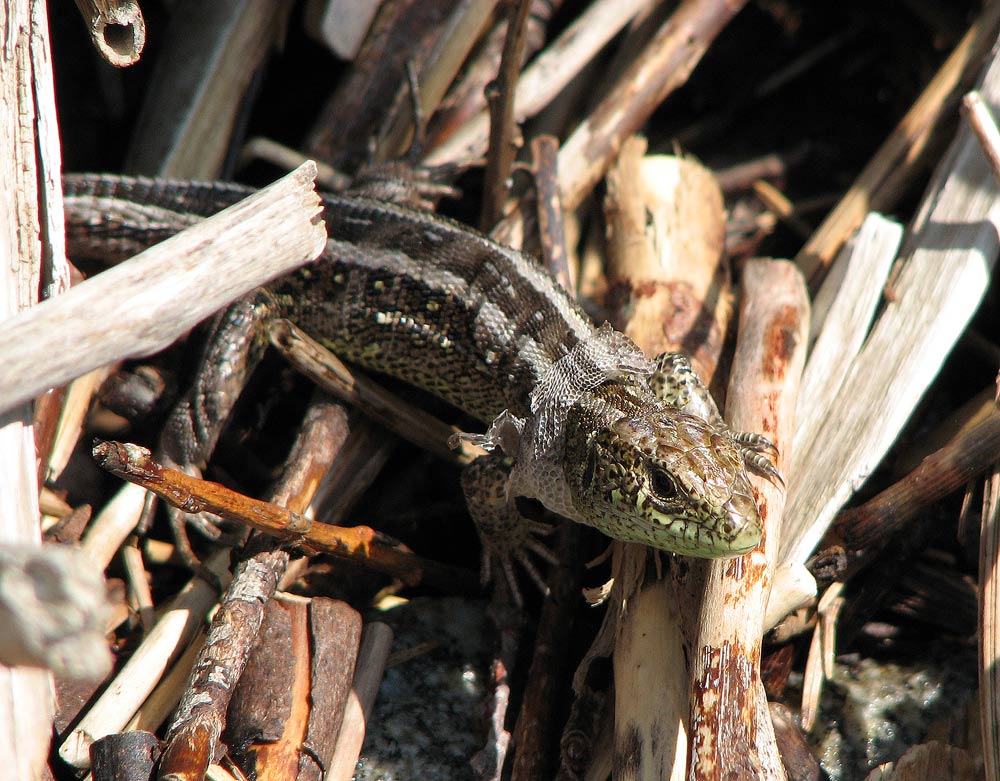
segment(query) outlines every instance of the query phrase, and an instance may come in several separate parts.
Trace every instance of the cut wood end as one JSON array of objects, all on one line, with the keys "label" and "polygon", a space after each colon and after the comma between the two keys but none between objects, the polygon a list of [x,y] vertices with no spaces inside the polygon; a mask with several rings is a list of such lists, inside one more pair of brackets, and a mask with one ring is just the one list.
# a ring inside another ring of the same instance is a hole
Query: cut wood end
[{"label": "cut wood end", "polygon": [[146,35],[144,18],[137,4],[128,0],[110,8],[98,8],[96,3],[78,0],[78,4],[86,18],[93,43],[103,58],[113,66],[121,68],[130,66],[138,61],[144,47]]}]

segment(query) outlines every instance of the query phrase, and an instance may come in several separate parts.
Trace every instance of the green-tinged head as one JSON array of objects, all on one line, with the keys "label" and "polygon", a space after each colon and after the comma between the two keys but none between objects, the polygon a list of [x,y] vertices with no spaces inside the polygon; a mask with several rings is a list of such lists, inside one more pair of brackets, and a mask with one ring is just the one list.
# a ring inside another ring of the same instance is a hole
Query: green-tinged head
[{"label": "green-tinged head", "polygon": [[[643,410],[635,410],[609,424],[594,426],[572,418],[567,428],[565,472],[574,505],[582,520],[615,539],[646,544],[668,551],[705,558],[717,558],[745,554],[761,541],[762,525],[746,474],[742,450],[729,434],[698,418],[658,404]],[[586,418],[586,411],[574,413]]]}]

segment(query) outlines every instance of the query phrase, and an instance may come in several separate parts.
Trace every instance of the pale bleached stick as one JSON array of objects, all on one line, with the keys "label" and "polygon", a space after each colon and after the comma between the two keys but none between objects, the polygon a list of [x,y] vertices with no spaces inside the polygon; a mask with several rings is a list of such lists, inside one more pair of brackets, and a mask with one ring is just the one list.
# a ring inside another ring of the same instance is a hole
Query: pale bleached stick
[{"label": "pale bleached stick", "polygon": [[[765,536],[759,546],[749,554],[733,559],[712,561],[708,566],[691,674],[692,690],[691,748],[689,756],[689,779],[711,779],[732,773],[739,777],[784,778],[759,677],[761,640],[776,551],[780,537],[784,493],[781,487],[759,477],[752,478]],[[789,460],[797,392],[804,362],[810,308],[805,283],[797,268],[787,261],[755,260],[743,268],[737,349],[729,384],[727,420],[736,430],[764,433],[780,451],[777,466],[780,472]]]},{"label": "pale bleached stick", "polygon": [[[46,3],[11,2],[0,16],[0,34],[6,51],[0,73],[0,147],[4,150],[0,164],[0,261],[0,321],[34,304],[40,290],[51,296],[61,292],[69,278],[62,241],[63,225],[59,191],[60,159],[58,122],[55,103]],[[0,753],[5,777],[20,779],[42,778],[45,771],[52,727],[53,683],[50,671],[40,667],[0,667]],[[6,407],[0,419],[0,544],[37,545],[40,541],[37,470],[31,404]],[[43,362],[47,357],[35,354],[35,360]]]},{"label": "pale bleached stick", "polygon": [[[521,122],[532,117],[548,105],[596,54],[639,13],[653,4],[652,0],[598,0],[589,5],[560,36],[525,69],[518,82],[514,108],[515,120]],[[425,161],[428,165],[438,165],[450,162],[474,159],[483,155],[487,146],[489,127],[488,113],[485,107],[477,115],[467,120],[443,143],[429,153]]]},{"label": "pale bleached stick", "polygon": [[[867,336],[878,305],[882,302],[885,283],[902,237],[902,226],[873,212],[865,220],[853,242],[843,250],[816,297],[816,308],[822,327],[811,329],[816,336],[803,377],[796,413],[796,429],[792,451],[796,457],[787,475],[791,483],[796,484],[803,479],[801,457],[831,414],[831,409]],[[808,527],[790,526],[786,530],[781,549],[786,550],[795,545],[793,537],[816,536]],[[826,465],[822,461],[811,464],[813,469],[824,470]]]},{"label": "pale bleached stick", "polygon": [[81,550],[89,557],[96,567],[103,571],[107,567],[126,538],[133,532],[140,520],[144,505],[147,500],[147,492],[143,487],[130,483],[124,483],[91,522],[81,540]]},{"label": "pale bleached stick", "polygon": [[267,188],[162,243],[5,323],[5,339],[0,351],[0,408],[6,409],[95,368],[126,357],[146,355],[164,348],[200,321],[241,295],[317,257],[325,247],[326,230],[320,216],[320,199],[312,185],[316,169],[308,163]]},{"label": "pale bleached stick", "polygon": [[[838,511],[876,467],[901,430],[983,298],[1000,246],[1000,188],[971,129],[960,125],[955,140],[937,168],[900,255],[902,263],[892,286],[892,295],[819,427],[802,442],[802,451],[795,454],[796,471],[791,482],[785,517],[785,535],[780,552],[782,560],[802,562],[809,556]],[[1000,60],[993,58],[981,78],[980,93],[995,110],[1000,103]]]},{"label": "pale bleached stick", "polygon": [[[873,212],[868,214],[859,229],[838,255],[813,300],[808,361],[802,381],[810,384],[807,390],[820,391],[820,381],[809,377],[813,374],[825,376],[827,363],[817,369],[816,355],[825,363],[835,359],[827,353],[837,353],[823,342],[835,342],[850,360],[858,352],[871,325],[878,304],[883,296],[886,279],[903,237],[903,225]],[[797,413],[798,429],[803,425],[802,413],[808,409],[810,399],[801,395]],[[843,370],[837,367],[838,380],[834,389],[839,389]],[[816,401],[816,406],[826,406]]]},{"label": "pale bleached stick", "polygon": [[1000,133],[993,115],[977,91],[971,91],[962,98],[962,112],[976,135],[995,176],[1000,180]]},{"label": "pale bleached stick", "polygon": [[979,621],[978,625],[979,681],[978,701],[983,758],[987,779],[997,779],[1000,775],[1000,671],[997,666],[1000,659],[1000,572],[997,565],[1000,560],[1000,472],[994,470],[987,480],[984,491],[979,560]]},{"label": "pale bleached stick", "polygon": [[192,637],[183,653],[160,680],[153,690],[123,728],[123,731],[140,730],[157,731],[174,710],[187,686],[188,680],[204,640],[204,631],[199,631]]},{"label": "pale bleached stick", "polygon": [[68,387],[51,449],[45,474],[48,481],[55,481],[60,477],[70,458],[78,442],[86,416],[90,409],[93,397],[110,373],[110,367],[100,367],[72,381]]}]

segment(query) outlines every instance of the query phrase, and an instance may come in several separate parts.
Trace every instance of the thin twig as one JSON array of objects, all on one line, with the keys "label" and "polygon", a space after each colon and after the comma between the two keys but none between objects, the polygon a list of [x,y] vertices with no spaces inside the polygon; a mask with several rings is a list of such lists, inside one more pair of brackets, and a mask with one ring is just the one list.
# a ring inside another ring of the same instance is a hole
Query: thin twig
[{"label": "thin twig", "polygon": [[514,133],[514,99],[525,46],[528,14],[532,0],[519,0],[512,9],[498,74],[496,80],[487,86],[486,91],[491,118],[483,203],[480,225],[485,230],[489,230],[501,216],[509,191],[509,179],[516,152]]},{"label": "thin twig", "polygon": [[113,474],[143,487],[185,512],[209,512],[316,551],[362,562],[373,569],[397,577],[411,586],[426,579],[453,586],[470,581],[470,576],[413,555],[402,544],[365,526],[338,527],[313,521],[298,513],[235,492],[217,483],[197,479],[161,464],[153,459],[149,450],[136,445],[113,442],[101,442],[94,446],[94,456],[100,465]]},{"label": "thin twig", "polygon": [[558,141],[552,136],[545,135],[532,139],[531,145],[537,200],[539,230],[541,238],[542,255],[546,266],[559,282],[562,287],[572,295],[573,291],[572,275],[569,267],[564,226],[563,210],[558,185]]}]

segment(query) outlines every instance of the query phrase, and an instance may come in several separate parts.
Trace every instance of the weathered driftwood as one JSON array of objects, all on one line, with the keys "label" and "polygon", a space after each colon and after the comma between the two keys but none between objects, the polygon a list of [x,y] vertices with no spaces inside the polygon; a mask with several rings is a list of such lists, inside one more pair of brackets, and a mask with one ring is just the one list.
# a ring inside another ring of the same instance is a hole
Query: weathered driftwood
[{"label": "weathered driftwood", "polygon": [[[690,779],[712,779],[733,771],[742,778],[784,778],[759,673],[759,665],[765,613],[780,536],[784,490],[762,478],[754,477],[755,496],[764,526],[764,539],[754,551],[738,558],[708,563],[691,673],[692,689],[691,743],[689,757]],[[790,449],[795,423],[796,397],[805,357],[810,306],[804,281],[795,266],[784,261],[754,260],[743,268],[737,347],[730,376],[726,419],[736,430],[761,432],[777,446],[779,472],[791,461]]]},{"label": "weathered driftwood", "polygon": [[325,246],[325,225],[320,218],[320,200],[312,185],[314,166],[307,164],[241,202],[129,260],[18,316],[6,325],[7,339],[0,351],[0,408],[9,409],[54,385],[60,385],[99,366],[129,356],[147,355],[167,346],[187,330],[234,299],[288,271],[316,258]]},{"label": "weathered driftwood", "polygon": [[[870,214],[857,235],[841,253],[815,299],[813,311],[811,352],[803,375],[796,413],[796,429],[787,476],[793,485],[803,478],[799,465],[801,454],[830,414],[830,406],[868,332],[877,307],[881,301],[885,282],[902,236],[901,226],[876,214]],[[769,627],[803,603],[803,597],[815,596],[815,583],[810,587],[803,579],[802,567],[804,560],[786,559],[778,564],[771,596],[772,607]],[[830,519],[820,519],[821,526],[786,524],[782,536],[782,550],[793,547],[797,539],[817,540],[826,530]],[[822,471],[825,465],[818,463],[813,467]]]},{"label": "weathered driftwood", "polygon": [[[682,348],[692,356],[700,375],[708,381],[714,374],[725,328],[732,313],[727,276],[721,264],[724,228],[722,197],[709,172],[693,161],[661,157],[641,158],[645,146],[630,139],[608,181],[609,264],[610,302],[633,315],[627,323],[618,323],[649,355]],[[686,599],[680,599],[668,581],[652,583],[633,593],[641,579],[648,553],[644,546],[616,544],[612,571],[615,578],[605,624],[618,625],[614,646],[614,766],[621,779],[684,778],[687,755],[687,727],[690,710],[687,661],[691,656],[698,587],[692,584]],[[604,628],[589,654],[609,652],[599,646],[610,639]],[[574,684],[579,696],[581,673]]]}]

